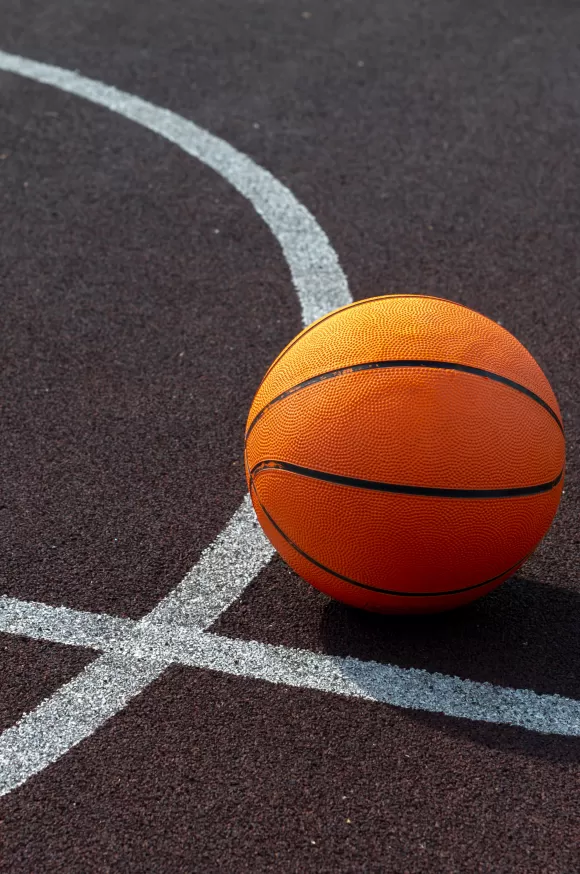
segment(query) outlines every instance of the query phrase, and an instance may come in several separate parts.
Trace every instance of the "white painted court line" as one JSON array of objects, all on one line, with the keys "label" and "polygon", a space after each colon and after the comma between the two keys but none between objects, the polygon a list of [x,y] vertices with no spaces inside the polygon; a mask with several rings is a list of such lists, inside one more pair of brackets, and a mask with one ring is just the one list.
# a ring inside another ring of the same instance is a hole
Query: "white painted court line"
[{"label": "white painted court line", "polygon": [[73,747],[91,735],[113,715],[121,710],[168,667],[168,663],[151,658],[139,659],[109,651],[87,666],[83,671],[0,735],[0,796],[7,794],[66,753]]},{"label": "white painted court line", "polygon": [[[276,178],[227,143],[172,112],[77,73],[0,51],[0,69],[52,86],[106,108],[155,132],[216,171],[246,197],[274,234],[287,262],[300,302],[305,325],[333,309],[351,302],[347,281],[327,236],[307,209]],[[129,654],[123,661],[105,654],[0,737],[1,760],[6,764],[2,779],[2,794],[16,788],[91,734],[145,688],[163,669],[163,662],[147,670]],[[223,533],[202,555],[198,564],[172,593],[155,608],[154,616],[165,621],[193,622],[208,627],[240,594],[274,553],[257,526],[247,496]],[[85,644],[98,629],[91,620],[83,619]],[[98,697],[99,707],[90,705],[93,696]]]},{"label": "white painted court line", "polygon": [[305,326],[330,310],[352,302],[347,280],[338,262],[338,258],[326,235],[309,211],[274,176],[224,141],[171,111],[154,105],[138,97],[70,71],[0,51],[0,69],[52,86],[102,106],[135,122],[167,139],[220,174],[249,201],[271,230],[280,245],[291,272],[292,280],[300,301]]},{"label": "white painted court line", "polygon": [[271,559],[275,551],[258,524],[249,495],[247,495],[225,529],[203,553],[195,567],[187,574],[179,585],[154,608],[143,620],[144,625],[151,622],[172,623],[207,628],[236,600],[259,572]]},{"label": "white painted court line", "polygon": [[554,695],[540,695],[528,689],[515,689],[472,681],[428,671],[317,653],[250,641],[231,639],[194,629],[150,626],[146,629],[139,628],[136,638],[126,639],[120,644],[134,654],[156,657],[161,653],[172,654],[178,663],[273,683],[314,690],[451,716],[516,726],[537,732],[580,737],[580,701]]},{"label": "white painted court line", "polygon": [[[158,624],[170,624],[207,628],[240,596],[252,580],[270,560],[275,552],[258,523],[248,494],[229,523],[212,544],[203,551],[198,562],[177,587],[140,621],[141,625]],[[0,631],[99,649],[106,649],[107,637],[113,643],[138,624],[133,620],[21,600],[0,595]],[[62,633],[70,635],[70,639],[58,637]]]},{"label": "white painted court line", "polygon": [[[8,630],[36,638],[71,645],[88,645],[116,656],[115,669],[120,668],[121,689],[115,675],[115,689],[118,696],[126,695],[125,685],[145,670],[144,663],[151,663],[151,670],[160,673],[170,662],[288,686],[313,690],[450,716],[515,726],[542,733],[580,737],[580,701],[557,695],[539,694],[527,689],[516,689],[463,679],[425,670],[329,655],[214,635],[195,628],[176,625],[137,622],[7,599],[0,599],[0,631]],[[13,753],[13,744],[9,743],[10,761],[6,761],[3,740],[0,736],[0,775],[19,764]],[[83,683],[82,674],[72,681],[77,695],[90,687],[90,679]],[[93,669],[91,664],[85,671],[90,674]]]},{"label": "white painted court line", "polygon": [[133,630],[136,621],[102,614],[80,611],[65,607],[54,607],[38,602],[31,602],[0,595],[0,632],[13,634],[41,640],[104,651]]}]

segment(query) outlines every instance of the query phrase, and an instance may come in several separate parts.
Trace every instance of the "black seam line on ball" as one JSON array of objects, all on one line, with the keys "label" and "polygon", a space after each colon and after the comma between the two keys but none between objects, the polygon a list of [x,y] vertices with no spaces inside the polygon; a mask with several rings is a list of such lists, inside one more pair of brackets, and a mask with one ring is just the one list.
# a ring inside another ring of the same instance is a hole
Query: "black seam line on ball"
[{"label": "black seam line on ball", "polygon": [[462,593],[482,587],[493,582],[514,570],[526,560],[527,556],[519,560],[513,565],[496,576],[479,583],[459,589],[437,592],[404,592],[379,588],[357,581],[330,569],[306,553],[291,540],[274,520],[260,500],[255,485],[252,480],[252,488],[262,511],[283,539],[297,552],[312,564],[333,576],[357,587],[383,594],[404,597],[437,597]]},{"label": "black seam line on ball", "polygon": [[[434,296],[435,295],[419,295],[407,293],[407,294],[378,295],[370,298],[361,299],[333,310],[304,328],[279,354],[268,368],[261,381],[257,391],[261,388],[267,377],[273,368],[285,355],[294,345],[313,329],[332,318],[343,311],[352,309],[365,304],[380,300],[386,300],[408,298],[419,298],[433,300],[443,301],[465,309],[470,309],[466,305]],[[485,316],[481,316],[489,321],[493,321]]]},{"label": "black seam line on ball", "polygon": [[351,302],[328,313],[324,316],[305,327],[279,354],[268,368],[258,388],[259,389],[271,371],[275,364],[277,364],[294,345],[313,329],[332,318],[338,313],[348,309],[349,310],[372,301],[389,298],[413,297],[416,295],[404,294],[399,295],[381,295]]},{"label": "black seam line on ball", "polygon": [[539,494],[551,491],[562,479],[563,469],[553,481],[531,486],[497,489],[461,489],[428,487],[382,482],[340,475],[304,467],[287,462],[276,460],[265,460],[255,465],[251,472],[252,477],[269,470],[281,470],[323,481],[367,490],[410,495],[463,499],[470,498],[482,499],[519,497]]},{"label": "black seam line on ball", "polygon": [[466,373],[488,379],[506,385],[530,398],[544,408],[555,421],[563,434],[563,427],[558,415],[542,398],[526,387],[508,378],[487,370],[457,363],[440,361],[404,359],[367,362],[330,371],[312,377],[286,390],[274,398],[257,413],[247,430],[245,438],[247,440],[250,433],[259,420],[272,406],[308,386],[340,376],[367,370],[377,370],[397,368],[422,368],[448,370]]}]

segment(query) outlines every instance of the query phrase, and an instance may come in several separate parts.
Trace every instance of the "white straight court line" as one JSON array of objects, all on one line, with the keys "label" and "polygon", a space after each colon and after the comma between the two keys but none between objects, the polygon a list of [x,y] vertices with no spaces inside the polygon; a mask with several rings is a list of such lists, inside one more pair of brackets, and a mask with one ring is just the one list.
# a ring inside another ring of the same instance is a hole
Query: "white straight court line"
[{"label": "white straight court line", "polygon": [[[77,73],[0,51],[0,69],[57,88],[106,108],[153,131],[212,168],[247,198],[277,239],[290,270],[292,281],[300,301],[304,325],[333,309],[351,302],[348,284],[332,246],[315,219],[293,194],[269,173],[222,140],[172,112]],[[0,736],[2,795],[10,791],[53,762],[111,718],[165,669],[166,661],[151,662],[147,666],[130,654],[120,657],[106,653]],[[207,628],[241,593],[275,552],[258,527],[247,496],[227,527],[174,591],[152,611],[156,620],[193,622]],[[72,614],[63,614],[65,626]],[[146,625],[151,616],[141,621]]]},{"label": "white straight court line", "polygon": [[[531,690],[503,687],[423,670],[317,653],[252,641],[230,639],[185,626],[138,622],[5,598],[0,600],[0,630],[74,646],[88,646],[105,652],[115,670],[120,670],[122,682],[116,693],[122,699],[136,682],[125,667],[130,661],[139,667],[138,675],[154,679],[170,662],[283,685],[325,692],[418,710],[442,713],[449,716],[516,726],[537,732],[580,737],[580,701],[557,695],[537,694]],[[82,673],[45,703],[46,724],[54,724],[55,712],[54,699],[61,695],[68,705],[72,686],[75,699],[88,687]],[[84,670],[90,675],[91,696],[95,677],[101,674],[100,660]],[[3,788],[2,772],[6,766],[0,744],[0,795]]]}]

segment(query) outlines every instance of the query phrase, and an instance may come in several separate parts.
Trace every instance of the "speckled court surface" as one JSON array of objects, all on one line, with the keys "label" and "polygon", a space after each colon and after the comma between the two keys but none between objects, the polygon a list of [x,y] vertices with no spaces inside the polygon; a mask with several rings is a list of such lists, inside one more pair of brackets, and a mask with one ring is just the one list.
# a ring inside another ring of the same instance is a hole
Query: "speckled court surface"
[{"label": "speckled court surface", "polygon": [[[580,683],[579,679],[580,557],[580,12],[572,2],[325,2],[204,2],[37,2],[5,0],[0,11],[0,287],[3,299],[0,344],[0,582],[0,871],[13,872],[312,872],[572,874],[580,870]],[[560,401],[568,445],[566,487],[557,519],[535,555],[502,589],[468,608],[441,616],[407,619],[372,616],[332,603],[291,573],[264,542],[245,497],[241,442],[247,410],[266,367],[303,324],[352,299],[409,291],[448,297],[483,312],[512,331],[541,363]]]}]

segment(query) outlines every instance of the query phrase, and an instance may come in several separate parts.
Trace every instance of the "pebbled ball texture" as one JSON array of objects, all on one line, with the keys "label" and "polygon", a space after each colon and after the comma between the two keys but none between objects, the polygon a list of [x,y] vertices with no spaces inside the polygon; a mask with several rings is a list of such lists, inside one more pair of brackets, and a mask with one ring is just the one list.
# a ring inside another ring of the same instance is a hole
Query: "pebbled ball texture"
[{"label": "pebbled ball texture", "polygon": [[282,351],[267,372],[251,405],[246,432],[246,474],[254,507],[263,530],[286,562],[310,584],[342,602],[369,610],[396,613],[434,612],[465,604],[492,590],[516,571],[546,533],[557,509],[563,485],[565,445],[558,403],[545,376],[529,352],[504,328],[466,307],[434,297],[394,295],[362,300],[333,312],[307,327]]}]

